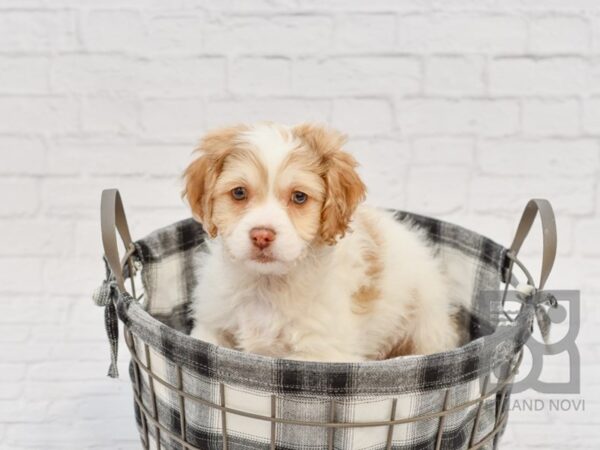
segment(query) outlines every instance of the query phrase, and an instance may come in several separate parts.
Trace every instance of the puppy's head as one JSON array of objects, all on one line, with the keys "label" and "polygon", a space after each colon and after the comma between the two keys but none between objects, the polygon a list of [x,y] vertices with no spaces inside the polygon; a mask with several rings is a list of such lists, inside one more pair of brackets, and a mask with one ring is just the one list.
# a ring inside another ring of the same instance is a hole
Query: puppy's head
[{"label": "puppy's head", "polygon": [[214,131],[203,139],[198,150],[200,155],[185,171],[185,194],[195,216],[212,238],[220,235],[229,257],[261,273],[284,273],[313,246],[333,243],[345,233],[354,210],[365,195],[365,187],[355,171],[356,163],[353,157],[341,149],[346,139],[338,133],[321,126],[307,124],[291,127],[272,124],[262,124],[253,126],[237,126]]}]

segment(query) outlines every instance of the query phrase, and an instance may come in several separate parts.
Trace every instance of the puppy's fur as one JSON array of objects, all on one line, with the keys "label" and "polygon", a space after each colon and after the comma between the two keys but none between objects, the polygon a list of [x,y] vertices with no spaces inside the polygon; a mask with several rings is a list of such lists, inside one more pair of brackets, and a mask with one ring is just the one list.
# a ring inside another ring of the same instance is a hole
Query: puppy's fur
[{"label": "puppy's fur", "polygon": [[203,139],[199,148],[200,156],[185,171],[185,194],[197,219],[211,237],[208,256],[203,254],[192,306],[194,325],[191,335],[202,340],[249,352],[293,359],[324,361],[358,361],[412,354],[429,354],[453,348],[459,344],[459,333],[453,317],[457,308],[449,300],[447,283],[442,268],[418,230],[408,224],[396,222],[388,213],[359,205],[365,197],[365,187],[355,170],[356,163],[352,156],[342,150],[345,140],[339,133],[320,126],[307,124],[291,127],[272,124],[237,126],[212,132]]}]

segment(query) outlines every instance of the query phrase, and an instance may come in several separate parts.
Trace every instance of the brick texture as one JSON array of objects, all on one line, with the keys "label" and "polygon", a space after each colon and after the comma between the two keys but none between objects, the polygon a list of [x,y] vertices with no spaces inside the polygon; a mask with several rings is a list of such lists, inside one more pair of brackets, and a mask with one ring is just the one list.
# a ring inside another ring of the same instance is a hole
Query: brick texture
[{"label": "brick texture", "polygon": [[[503,447],[514,449],[598,448],[600,419],[600,342],[594,330],[600,325],[600,101],[600,6],[597,0],[482,1],[306,0],[161,1],[157,0],[0,0],[0,428],[0,449],[139,449],[124,350],[121,354],[121,380],[106,379],[108,356],[102,312],[91,304],[91,293],[103,277],[98,211],[101,188],[120,187],[135,238],[190,214],[180,199],[181,175],[201,134],[214,126],[261,120],[285,122],[317,121],[332,124],[349,135],[348,149],[359,159],[372,204],[412,210],[459,223],[508,245],[524,204],[530,197],[549,197],[558,212],[559,254],[550,287],[582,290],[583,325],[578,343],[583,367],[580,399],[586,400],[585,412],[512,411]],[[535,228],[522,257],[536,274],[540,257],[540,231]],[[559,362],[543,367],[546,380],[564,375],[566,366]],[[530,391],[517,398],[548,398]]]}]

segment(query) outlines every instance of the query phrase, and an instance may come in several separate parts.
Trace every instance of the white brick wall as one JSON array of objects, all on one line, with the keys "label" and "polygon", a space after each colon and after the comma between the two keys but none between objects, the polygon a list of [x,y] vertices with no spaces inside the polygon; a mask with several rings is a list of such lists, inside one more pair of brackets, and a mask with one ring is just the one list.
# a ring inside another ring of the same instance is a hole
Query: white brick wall
[{"label": "white brick wall", "polygon": [[[350,135],[349,149],[360,159],[373,204],[414,210],[461,223],[508,245],[521,209],[529,197],[550,197],[559,215],[560,250],[550,287],[582,289],[583,324],[579,344],[583,364],[581,397],[587,402],[585,412],[513,412],[503,448],[597,448],[600,444],[600,340],[595,331],[600,325],[600,75],[600,5],[597,0],[450,0],[442,2],[430,0],[234,0],[218,1],[196,0],[0,0],[0,359],[0,449],[138,449],[123,348],[121,356],[122,378],[116,382],[104,377],[108,360],[101,311],[93,306],[89,296],[103,275],[98,217],[100,189],[117,185],[122,191],[135,237],[188,215],[180,199],[180,174],[197,139],[210,127],[233,122],[266,119],[284,122],[316,120],[333,124]],[[540,233],[536,230],[525,252],[528,264],[538,267]],[[544,369],[548,379],[565,374],[564,366],[555,361]]]}]

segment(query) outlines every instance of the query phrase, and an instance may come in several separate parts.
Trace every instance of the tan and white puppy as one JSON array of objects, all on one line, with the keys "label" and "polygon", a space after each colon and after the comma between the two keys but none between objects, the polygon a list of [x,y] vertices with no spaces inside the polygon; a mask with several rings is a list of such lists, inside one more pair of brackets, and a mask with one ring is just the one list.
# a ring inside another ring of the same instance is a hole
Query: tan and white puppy
[{"label": "tan and white puppy", "polygon": [[194,325],[191,336],[213,343],[249,352],[293,359],[324,361],[357,361],[411,354],[429,354],[459,346],[459,335],[454,317],[457,308],[449,301],[447,285],[440,264],[417,229],[405,223],[399,223],[388,213],[360,205],[367,190],[356,172],[354,158],[342,150],[345,140],[341,134],[320,126],[308,124],[291,127],[273,124],[251,126],[242,125],[210,132],[201,142],[198,157],[185,171],[185,193],[194,215],[211,237],[208,256],[203,254],[192,306]]}]

